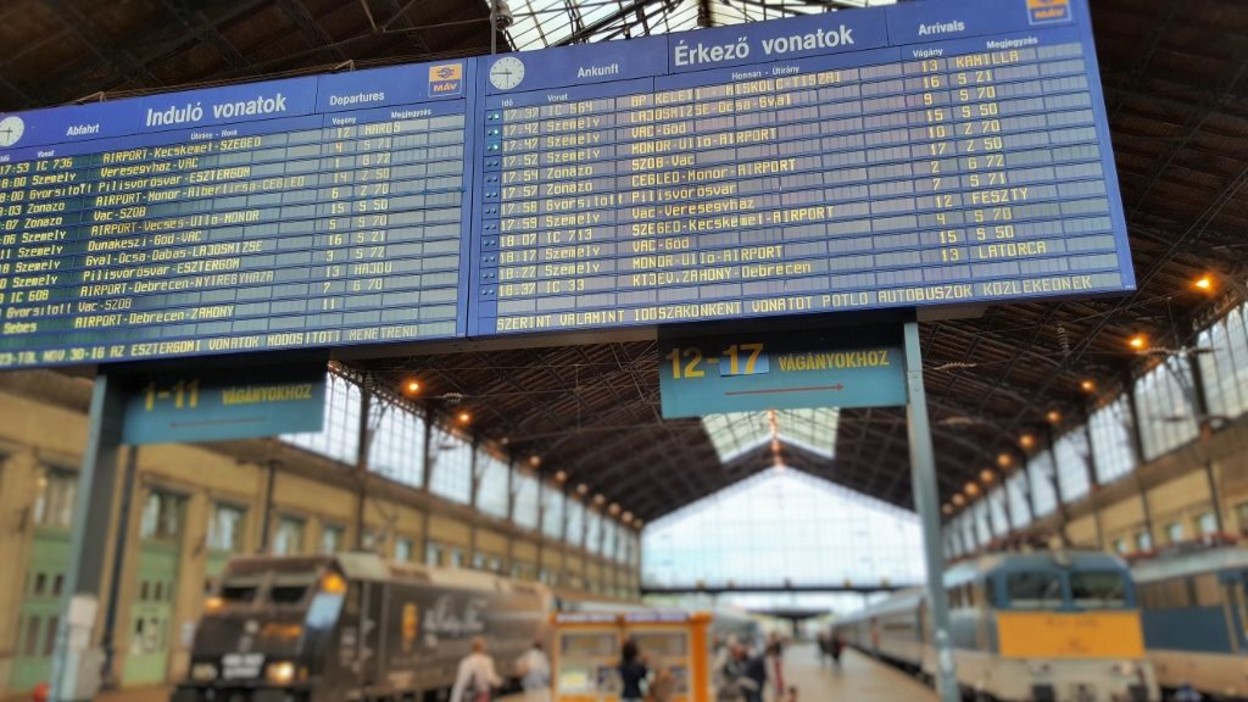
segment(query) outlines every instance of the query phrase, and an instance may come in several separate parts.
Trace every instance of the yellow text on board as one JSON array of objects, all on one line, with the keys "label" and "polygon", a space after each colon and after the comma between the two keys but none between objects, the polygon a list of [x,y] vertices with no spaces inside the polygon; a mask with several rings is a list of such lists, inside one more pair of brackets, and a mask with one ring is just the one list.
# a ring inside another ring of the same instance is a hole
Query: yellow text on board
[{"label": "yellow text on board", "polygon": [[780,372],[802,372],[860,368],[887,367],[893,365],[889,349],[869,349],[839,352],[800,353],[779,355],[776,360]]},{"label": "yellow text on board", "polygon": [[1000,612],[997,617],[1001,656],[1011,658],[1138,658],[1144,655],[1143,635],[1138,611],[1087,613],[1029,612]]}]

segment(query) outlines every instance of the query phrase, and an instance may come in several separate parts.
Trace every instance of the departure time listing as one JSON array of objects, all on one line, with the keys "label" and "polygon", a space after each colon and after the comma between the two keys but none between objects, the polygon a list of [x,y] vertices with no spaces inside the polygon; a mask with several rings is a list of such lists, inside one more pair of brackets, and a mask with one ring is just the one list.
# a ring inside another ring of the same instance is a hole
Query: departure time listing
[{"label": "departure time listing", "polygon": [[137,358],[452,336],[457,333],[461,228],[465,187],[465,110],[462,101],[419,107],[309,117],[237,128],[167,132],[147,143],[131,138],[99,141],[94,149],[48,149],[36,159],[0,162],[0,366],[112,361]]}]

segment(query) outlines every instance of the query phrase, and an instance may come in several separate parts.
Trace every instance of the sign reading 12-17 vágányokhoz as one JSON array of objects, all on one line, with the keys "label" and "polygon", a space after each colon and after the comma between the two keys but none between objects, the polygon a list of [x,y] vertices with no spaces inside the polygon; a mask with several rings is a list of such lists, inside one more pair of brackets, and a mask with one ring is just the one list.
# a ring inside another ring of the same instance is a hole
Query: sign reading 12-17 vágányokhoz
[{"label": "sign reading 12-17 v\u00e1g\u00e1nyokhoz", "polygon": [[1089,295],[1135,288],[1085,0],[953,0],[909,3],[635,40],[244,85],[0,116],[0,367],[87,363],[315,346],[341,346],[846,310]]},{"label": "sign reading 12-17 v\u00e1g\u00e1nyokhoz", "polygon": [[659,372],[663,418],[698,417],[720,413],[820,407],[856,408],[905,405],[907,400],[902,346],[893,339],[848,340],[817,333],[759,335],[746,332],[737,335],[708,338],[659,338]]}]

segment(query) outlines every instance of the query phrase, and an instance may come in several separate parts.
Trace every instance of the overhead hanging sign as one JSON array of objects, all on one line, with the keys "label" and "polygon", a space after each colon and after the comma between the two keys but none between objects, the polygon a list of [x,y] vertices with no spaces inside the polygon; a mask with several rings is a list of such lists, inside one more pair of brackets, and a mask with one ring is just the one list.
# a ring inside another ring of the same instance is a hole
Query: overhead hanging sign
[{"label": "overhead hanging sign", "polygon": [[704,338],[660,338],[660,374],[661,410],[664,418],[699,417],[711,414],[801,408],[903,406],[907,401],[902,345],[890,339],[882,342],[867,341],[860,330],[849,327],[828,333],[792,332],[781,334],[742,334]]},{"label": "overhead hanging sign", "polygon": [[134,445],[212,441],[274,436],[289,433],[321,431],[324,418],[326,371],[323,362],[311,366],[165,374],[134,378],[126,403],[122,443]]},{"label": "overhead hanging sign", "polygon": [[0,116],[0,368],[110,363],[140,359],[582,330],[883,308],[967,304],[1118,292],[1135,287],[1086,0],[940,0],[820,14],[663,36],[198,90]]}]

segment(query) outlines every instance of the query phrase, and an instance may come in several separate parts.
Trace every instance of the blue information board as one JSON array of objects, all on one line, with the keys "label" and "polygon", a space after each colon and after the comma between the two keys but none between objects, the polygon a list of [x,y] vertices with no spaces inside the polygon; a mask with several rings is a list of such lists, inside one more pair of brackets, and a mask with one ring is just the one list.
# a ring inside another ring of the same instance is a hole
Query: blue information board
[{"label": "blue information board", "polygon": [[466,128],[475,61],[451,61],[209,89],[0,116],[0,368],[363,344],[464,336],[467,316],[466,262],[461,249],[472,202],[466,193],[473,176],[473,137]]},{"label": "blue information board", "polygon": [[1085,0],[958,0],[910,3],[613,43],[576,46],[485,61],[478,75],[485,101],[478,142],[483,152],[475,189],[483,204],[474,222],[473,275],[477,284],[469,335],[608,327],[863,309],[1002,301],[1130,290],[1135,287]]},{"label": "blue information board", "polygon": [[932,0],[634,40],[234,86],[0,116],[0,368],[383,343],[854,310],[1091,295],[1135,288],[1085,0]]}]

